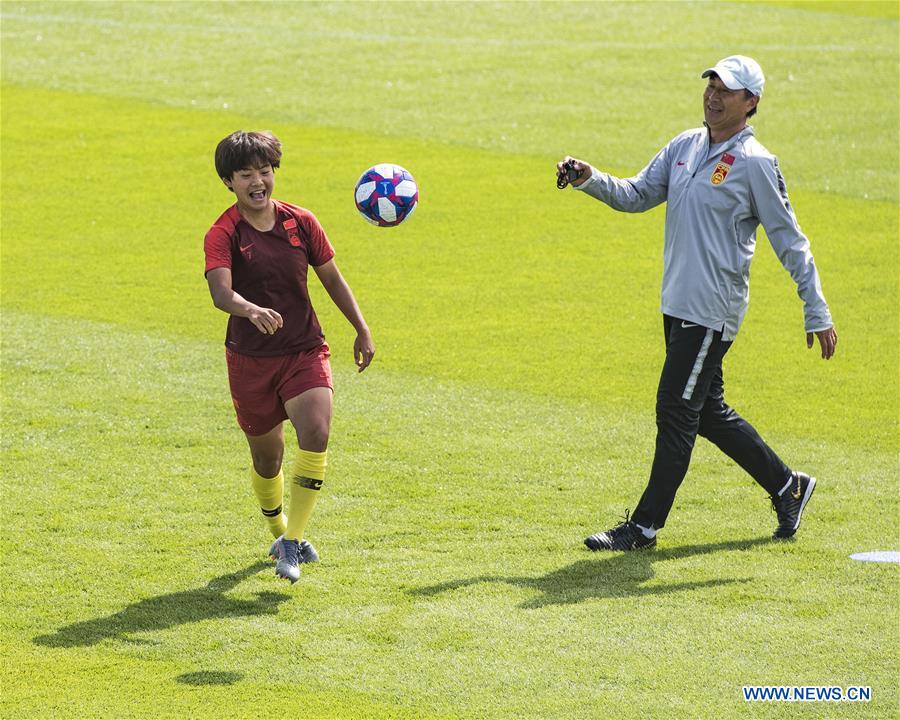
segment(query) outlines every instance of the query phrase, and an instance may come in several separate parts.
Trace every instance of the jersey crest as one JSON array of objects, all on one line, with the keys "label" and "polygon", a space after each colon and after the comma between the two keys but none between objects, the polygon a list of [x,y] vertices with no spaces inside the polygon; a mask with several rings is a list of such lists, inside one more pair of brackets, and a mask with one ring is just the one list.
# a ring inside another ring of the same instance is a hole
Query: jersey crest
[{"label": "jersey crest", "polygon": [[289,241],[292,246],[297,247],[301,246],[301,241],[297,227],[297,221],[295,217],[292,217],[282,223],[289,236]]}]

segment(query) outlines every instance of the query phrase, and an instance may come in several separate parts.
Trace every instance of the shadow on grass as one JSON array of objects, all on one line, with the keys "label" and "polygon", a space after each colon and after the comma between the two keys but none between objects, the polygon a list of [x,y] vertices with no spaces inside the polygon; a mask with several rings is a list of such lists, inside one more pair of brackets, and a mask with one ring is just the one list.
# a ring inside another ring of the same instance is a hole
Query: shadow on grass
[{"label": "shadow on grass", "polygon": [[176,681],[182,684],[197,686],[222,685],[231,685],[237,682],[243,678],[243,673],[224,671],[196,671],[198,672],[185,673],[176,677]]},{"label": "shadow on grass", "polygon": [[428,586],[409,591],[411,595],[431,596],[481,583],[504,583],[537,590],[541,595],[521,604],[520,608],[533,609],[551,605],[575,604],[589,599],[637,597],[647,595],[661,595],[738,583],[748,582],[752,578],[717,578],[703,581],[649,585],[645,584],[654,577],[652,564],[698,555],[727,551],[742,551],[773,541],[767,536],[753,539],[626,553],[596,553],[590,557],[541,576],[515,576],[485,575]]},{"label": "shadow on grass", "polygon": [[271,614],[277,614],[279,604],[291,596],[270,592],[257,592],[255,600],[245,600],[229,597],[225,593],[237,586],[241,581],[269,567],[268,563],[260,561],[238,571],[214,578],[205,587],[162,595],[139,601],[112,615],[66,625],[52,634],[34,637],[33,643],[54,647],[90,646],[107,639],[113,639],[125,642],[148,644],[152,641],[129,637],[131,633],[152,632],[179,625],[213,619]]}]

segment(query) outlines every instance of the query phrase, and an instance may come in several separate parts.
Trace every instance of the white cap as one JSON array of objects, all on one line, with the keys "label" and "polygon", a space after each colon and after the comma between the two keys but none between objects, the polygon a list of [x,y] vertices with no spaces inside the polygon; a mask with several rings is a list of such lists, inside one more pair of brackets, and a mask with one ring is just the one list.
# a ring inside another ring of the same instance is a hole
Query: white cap
[{"label": "white cap", "polygon": [[716,74],[727,88],[731,90],[745,89],[757,96],[762,96],[765,79],[761,68],[757,62],[751,58],[740,55],[733,55],[718,61],[715,66],[704,71],[700,77],[705,78],[712,74]]}]

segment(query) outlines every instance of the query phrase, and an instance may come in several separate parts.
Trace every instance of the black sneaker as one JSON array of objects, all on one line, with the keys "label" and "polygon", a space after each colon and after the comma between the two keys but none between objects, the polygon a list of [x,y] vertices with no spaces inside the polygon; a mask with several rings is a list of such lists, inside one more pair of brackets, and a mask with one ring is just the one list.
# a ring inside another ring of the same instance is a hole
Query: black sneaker
[{"label": "black sneaker", "polygon": [[642,531],[634,522],[629,520],[629,513],[627,509],[623,522],[609,530],[592,535],[584,540],[585,545],[592,551],[604,550],[623,551],[628,551],[653,548],[656,544],[656,537],[649,538],[644,535]]},{"label": "black sneaker", "polygon": [[813,493],[816,483],[816,479],[802,472],[792,472],[790,483],[779,495],[771,497],[773,510],[777,513],[778,526],[773,535],[774,539],[784,539],[792,537],[799,527],[803,511]]}]

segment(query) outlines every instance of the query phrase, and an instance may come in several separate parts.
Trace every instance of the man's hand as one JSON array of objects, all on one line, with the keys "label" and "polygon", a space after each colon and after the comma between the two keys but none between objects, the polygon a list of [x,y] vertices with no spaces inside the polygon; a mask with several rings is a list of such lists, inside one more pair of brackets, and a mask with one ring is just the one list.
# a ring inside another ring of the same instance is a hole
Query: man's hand
[{"label": "man's hand", "polygon": [[567,166],[572,168],[579,174],[576,179],[569,181],[575,187],[582,185],[590,176],[592,171],[590,164],[574,158],[567,156],[557,164],[557,174],[560,181],[566,177]]},{"label": "man's hand", "polygon": [[806,341],[808,349],[813,348],[813,335],[817,336],[821,349],[821,355],[823,359],[827,360],[831,358],[835,353],[837,341],[837,334],[835,328],[832,327],[825,330],[807,333],[806,337]]}]

